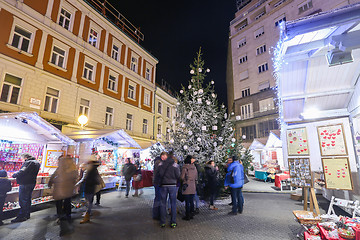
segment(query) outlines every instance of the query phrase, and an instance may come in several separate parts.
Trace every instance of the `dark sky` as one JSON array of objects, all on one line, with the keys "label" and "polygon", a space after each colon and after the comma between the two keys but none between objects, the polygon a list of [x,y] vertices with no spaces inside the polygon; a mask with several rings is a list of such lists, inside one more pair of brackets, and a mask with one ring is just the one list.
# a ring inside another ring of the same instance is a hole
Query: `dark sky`
[{"label": "dark sky", "polygon": [[179,91],[182,85],[187,86],[188,82],[191,78],[189,65],[192,63],[200,47],[202,48],[203,56],[205,63],[205,68],[210,68],[211,71],[205,81],[215,80],[215,88],[218,94],[219,102],[227,105],[226,94],[226,66],[228,39],[230,22],[234,17],[236,10],[235,0],[182,0],[178,1],[160,0],[155,1],[145,0],[109,0],[110,3],[134,25],[141,28],[141,32],[145,35],[145,39],[141,44],[144,48],[156,57],[159,61],[157,66],[156,81],[160,83],[162,78],[172,86],[174,90]]}]

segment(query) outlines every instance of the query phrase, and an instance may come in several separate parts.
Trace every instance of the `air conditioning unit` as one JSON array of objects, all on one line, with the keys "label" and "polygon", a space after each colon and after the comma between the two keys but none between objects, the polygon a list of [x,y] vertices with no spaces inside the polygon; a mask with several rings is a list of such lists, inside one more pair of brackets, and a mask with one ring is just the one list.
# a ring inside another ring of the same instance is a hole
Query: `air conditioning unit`
[{"label": "air conditioning unit", "polygon": [[353,58],[351,52],[347,51],[343,51],[336,49],[335,49],[327,53],[327,58],[329,65],[329,66],[333,66],[347,63],[352,62],[353,62]]}]

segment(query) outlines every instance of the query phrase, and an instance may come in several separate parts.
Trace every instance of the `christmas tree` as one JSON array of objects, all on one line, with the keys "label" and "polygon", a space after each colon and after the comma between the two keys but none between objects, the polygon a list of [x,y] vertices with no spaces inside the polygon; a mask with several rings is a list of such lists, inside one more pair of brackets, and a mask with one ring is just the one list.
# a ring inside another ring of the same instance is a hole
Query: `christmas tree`
[{"label": "christmas tree", "polygon": [[[224,105],[219,106],[217,98],[214,89],[214,80],[206,84],[204,82],[206,75],[211,71],[204,68],[204,62],[202,59],[202,54],[200,50],[190,67],[191,80],[189,82],[187,87],[183,86],[177,98],[176,118],[172,123],[173,127],[169,130],[170,140],[163,143],[165,147],[168,151],[172,151],[179,160],[183,160],[188,155],[192,155],[202,164],[210,160],[214,160],[219,165],[223,164],[228,156],[236,155],[240,156],[241,145],[234,136],[234,126],[227,113]],[[230,150],[235,143],[237,152],[230,155]],[[157,155],[157,151],[152,153]]]}]

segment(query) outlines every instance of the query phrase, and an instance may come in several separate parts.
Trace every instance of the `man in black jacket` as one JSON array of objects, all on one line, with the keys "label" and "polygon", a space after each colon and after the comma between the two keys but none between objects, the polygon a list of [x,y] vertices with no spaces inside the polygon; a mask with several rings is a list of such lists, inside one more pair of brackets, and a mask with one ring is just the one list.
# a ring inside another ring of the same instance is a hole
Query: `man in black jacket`
[{"label": "man in black jacket", "polygon": [[155,195],[153,207],[153,219],[158,220],[160,220],[160,210],[161,200],[160,185],[158,181],[160,179],[155,179],[158,168],[159,165],[161,161],[165,161],[168,157],[168,155],[166,152],[162,152],[160,156],[161,157],[156,157],[154,160],[153,180],[153,183],[155,191]]},{"label": "man in black jacket", "polygon": [[136,168],[134,164],[131,163],[130,158],[126,158],[128,159],[125,159],[125,164],[122,170],[124,178],[125,176],[126,186],[126,193],[125,197],[128,198],[129,193],[130,189],[130,183],[131,179],[135,173],[136,172]]},{"label": "man in black jacket", "polygon": [[16,180],[19,185],[19,199],[20,209],[17,217],[11,221],[12,223],[17,222],[21,222],[25,221],[30,218],[31,198],[33,190],[36,184],[37,175],[40,169],[40,165],[38,161],[34,157],[26,153],[21,155],[21,161],[25,161],[19,171],[13,174],[13,176]]}]

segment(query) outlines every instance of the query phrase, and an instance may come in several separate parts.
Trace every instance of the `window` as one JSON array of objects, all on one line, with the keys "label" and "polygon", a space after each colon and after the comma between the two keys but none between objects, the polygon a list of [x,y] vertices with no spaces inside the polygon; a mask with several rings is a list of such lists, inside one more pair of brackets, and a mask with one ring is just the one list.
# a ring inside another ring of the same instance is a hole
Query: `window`
[{"label": "window", "polygon": [[146,68],[145,77],[147,80],[151,81],[151,77],[150,68]]},{"label": "window", "polygon": [[133,127],[132,128],[133,120],[133,115],[129,114],[127,114],[126,123],[126,130],[132,131]]},{"label": "window", "polygon": [[278,2],[274,4],[274,8],[275,8],[279,6],[287,0],[281,0],[279,1]]},{"label": "window", "polygon": [[30,52],[30,45],[32,33],[25,30],[17,26],[15,26],[13,37],[11,45],[12,46],[16,48],[25,52]]},{"label": "window", "polygon": [[279,129],[278,124],[276,119],[275,119],[259,123],[258,133],[258,137],[265,137],[269,136],[270,131],[273,130]]},{"label": "window", "polygon": [[298,6],[299,11],[298,14],[300,14],[304,12],[313,7],[312,0],[308,0],[299,5]]},{"label": "window", "polygon": [[83,78],[84,78],[88,80],[94,82],[94,66],[91,64],[87,62],[85,62],[84,67]]},{"label": "window", "polygon": [[148,132],[148,120],[147,119],[143,119],[143,127],[142,132],[143,134],[147,134]]},{"label": "window", "polygon": [[246,45],[246,38],[241,39],[238,43],[238,48],[242,48],[241,47]]},{"label": "window", "polygon": [[97,47],[98,32],[95,30],[91,28],[89,36],[89,42],[92,46]]},{"label": "window", "polygon": [[113,91],[117,92],[118,84],[118,79],[114,76],[110,74],[109,73],[108,85],[108,89]]},{"label": "window", "polygon": [[56,65],[62,68],[64,68],[65,56],[65,50],[63,50],[60,48],[56,46],[53,46],[51,61],[51,63]]},{"label": "window", "polygon": [[241,130],[243,136],[246,136],[246,140],[251,140],[255,138],[256,138],[256,127],[255,125],[251,125],[251,126],[242,127]]},{"label": "window", "polygon": [[167,117],[170,118],[171,117],[170,114],[170,108],[171,107],[167,106]]},{"label": "window", "polygon": [[262,26],[261,28],[257,29],[254,33],[255,40],[257,38],[258,38],[264,34],[264,27]]},{"label": "window", "polygon": [[275,27],[279,26],[279,24],[286,21],[286,18],[284,14],[282,16],[275,21]]},{"label": "window", "polygon": [[161,114],[162,114],[162,103],[160,102],[158,102],[158,113]]},{"label": "window", "polygon": [[240,81],[247,79],[249,76],[248,70],[244,70],[246,71],[241,72],[239,76]]},{"label": "window", "polygon": [[18,104],[20,93],[22,81],[22,79],[18,77],[8,74],[6,74],[5,77],[4,82],[2,86],[0,101],[16,104]]},{"label": "window", "polygon": [[80,101],[79,115],[82,115],[89,116],[90,102],[91,101],[81,98]]},{"label": "window", "polygon": [[247,55],[243,55],[245,56],[240,57],[239,62],[239,64],[241,64],[247,61],[248,59],[247,60]]},{"label": "window", "polygon": [[259,84],[259,91],[264,91],[270,88],[270,85],[269,81],[266,81]]},{"label": "window", "polygon": [[256,55],[260,55],[266,52],[266,45],[265,44],[261,46],[256,49]]},{"label": "window", "polygon": [[273,98],[266,98],[268,99],[260,100],[259,103],[259,111],[261,112],[270,111],[268,110],[272,110],[276,107],[274,107],[274,102]]},{"label": "window", "polygon": [[57,107],[59,100],[59,91],[55,89],[48,87],[47,86],[46,96],[45,98],[44,111],[53,112],[51,113],[56,113],[57,111]]},{"label": "window", "polygon": [[265,63],[259,66],[258,67],[258,73],[264,72],[268,70],[268,63]]},{"label": "window", "polygon": [[119,55],[119,47],[115,45],[113,45],[112,50],[111,57],[117,61],[118,61]]},{"label": "window", "polygon": [[135,86],[129,83],[128,90],[128,98],[133,99],[135,99]]},{"label": "window", "polygon": [[162,133],[161,128],[162,128],[161,124],[158,124],[158,129],[157,127],[158,133],[158,138],[161,138]]},{"label": "window", "polygon": [[110,107],[106,107],[105,121],[105,125],[110,126],[114,125],[113,124],[113,115],[114,109]]},{"label": "window", "polygon": [[138,59],[134,57],[131,58],[131,63],[130,68],[132,71],[137,72],[137,63]]},{"label": "window", "polygon": [[247,89],[243,89],[242,92],[242,96],[243,98],[249,96],[250,96],[250,88],[245,88]]},{"label": "window", "polygon": [[260,12],[258,15],[255,16],[255,20],[257,20],[261,18],[261,17],[265,15],[265,11]]},{"label": "window", "polygon": [[245,28],[248,24],[247,19],[246,19],[237,25],[235,27],[236,32],[238,32]]},{"label": "window", "polygon": [[150,106],[150,92],[145,90],[144,93],[144,105]]},{"label": "window", "polygon": [[240,113],[241,119],[245,120],[246,119],[252,118],[253,116],[252,103],[248,103],[250,104],[241,105],[240,109]]},{"label": "window", "polygon": [[59,25],[63,27],[68,30],[70,30],[71,15],[72,14],[68,12],[68,11],[63,8],[61,8],[59,19]]}]

